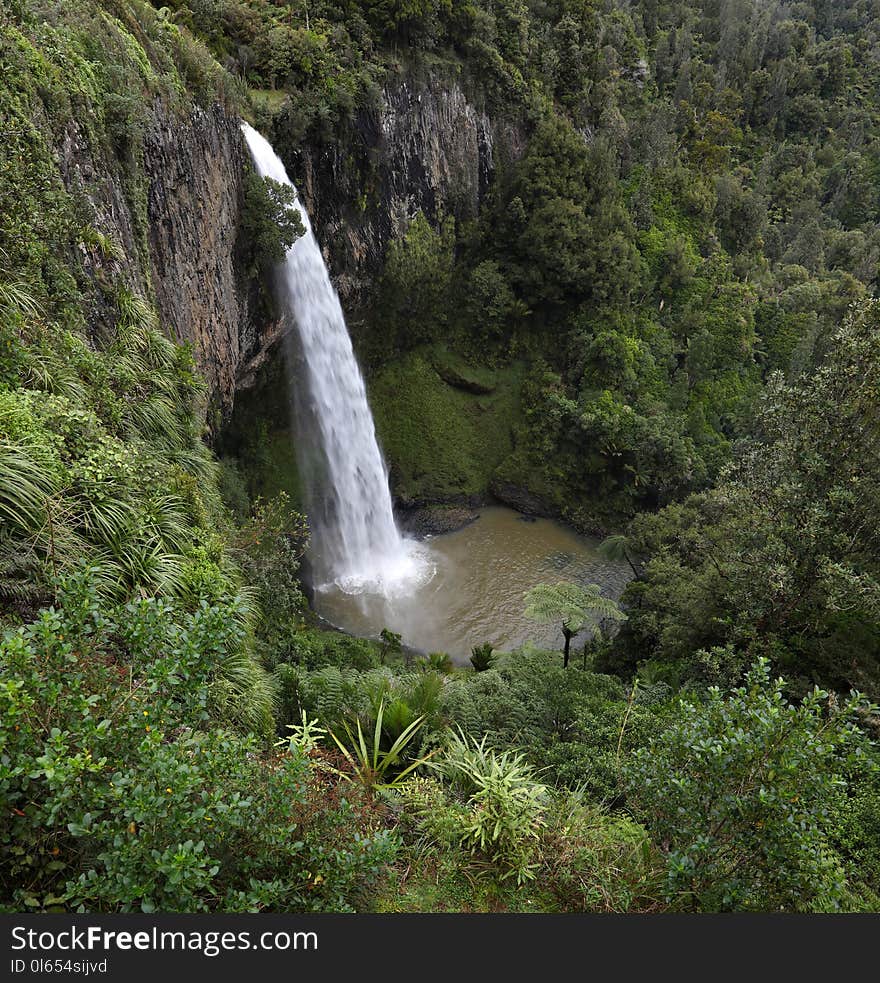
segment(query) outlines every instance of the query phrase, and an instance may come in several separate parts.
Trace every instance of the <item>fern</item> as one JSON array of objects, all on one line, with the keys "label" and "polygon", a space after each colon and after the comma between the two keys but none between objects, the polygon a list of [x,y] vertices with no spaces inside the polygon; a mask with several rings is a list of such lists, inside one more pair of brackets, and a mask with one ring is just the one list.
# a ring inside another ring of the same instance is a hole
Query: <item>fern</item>
[{"label": "fern", "polygon": [[560,623],[564,638],[564,665],[568,667],[571,637],[588,625],[598,637],[601,633],[601,621],[606,620],[621,621],[627,619],[614,600],[601,595],[601,588],[596,584],[578,585],[564,582],[555,584],[539,584],[526,593],[525,616],[541,623]]},{"label": "fern", "polygon": [[52,598],[52,593],[45,568],[40,558],[33,549],[23,548],[22,542],[11,540],[0,542],[0,601],[6,606],[12,606],[20,612],[31,612],[35,609],[50,602]]},{"label": "fern", "polygon": [[341,715],[344,699],[344,689],[342,672],[337,666],[327,666],[313,673],[307,674],[301,682],[300,691],[301,708],[325,722],[335,722]]}]

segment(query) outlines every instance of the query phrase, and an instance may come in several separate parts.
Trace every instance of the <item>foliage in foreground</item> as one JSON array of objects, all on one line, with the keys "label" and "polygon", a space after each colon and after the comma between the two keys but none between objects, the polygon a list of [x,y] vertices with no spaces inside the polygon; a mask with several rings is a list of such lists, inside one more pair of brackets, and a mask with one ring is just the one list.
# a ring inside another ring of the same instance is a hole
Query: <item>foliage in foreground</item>
[{"label": "foliage in foreground", "polygon": [[725,698],[717,687],[710,690],[705,703],[683,698],[667,728],[634,756],[626,769],[632,800],[656,841],[663,844],[667,865],[667,895],[678,905],[705,910],[835,910],[847,897],[846,874],[829,841],[832,812],[844,793],[843,768],[864,754],[855,720],[864,703],[857,694],[842,706],[818,687],[797,706],[785,700],[782,679],[771,681],[768,662],[761,659],[746,675],[744,684]]},{"label": "foliage in foreground", "polygon": [[384,699],[381,699],[375,713],[375,723],[369,738],[365,737],[360,718],[355,721],[356,737],[347,721],[343,724],[346,740],[341,739],[333,730],[329,731],[331,738],[346,759],[354,776],[369,790],[391,788],[397,786],[412,772],[428,762],[430,755],[419,758],[404,764],[407,748],[418,738],[418,732],[424,722],[424,716],[416,717],[405,725],[392,741],[387,750],[382,747],[384,737],[383,724],[386,708]]},{"label": "foliage in foreground", "polygon": [[495,751],[481,742],[451,733],[447,751],[437,763],[440,777],[415,778],[400,788],[395,802],[406,851],[423,870],[441,869],[452,882],[470,881],[472,898],[478,891],[478,885],[508,906],[526,909],[536,901],[545,910],[590,911],[622,911],[651,909],[661,904],[657,890],[660,868],[644,828],[624,814],[610,814],[591,803],[578,791],[554,789],[540,781],[521,753]]},{"label": "foliage in foreground", "polygon": [[242,631],[231,604],[203,605],[191,616],[161,601],[144,599],[114,610],[99,602],[87,580],[77,579],[60,592],[60,608],[44,610],[33,624],[6,634],[0,645],[0,790],[6,814],[0,833],[0,905],[8,909],[189,911],[208,910],[343,910],[353,907],[365,886],[394,854],[394,834],[378,827],[356,788],[340,785],[298,752],[272,754],[258,738],[237,732],[243,698],[235,662]]},{"label": "foliage in foreground", "polygon": [[[858,695],[844,705],[820,690],[801,702],[790,701],[763,661],[754,666],[745,686],[728,693],[694,690],[684,698],[674,697],[664,684],[636,683],[628,693],[616,679],[575,668],[564,669],[556,655],[528,650],[500,656],[496,667],[481,671],[460,668],[446,676],[401,665],[345,672],[334,666],[300,673],[300,697],[323,721],[338,719],[339,713],[360,713],[366,723],[377,721],[366,692],[406,705],[419,681],[429,680],[432,694],[423,747],[441,746],[428,771],[395,786],[391,804],[405,844],[398,870],[415,873],[412,889],[384,902],[401,909],[424,902],[483,910],[493,906],[521,910],[654,910],[667,907],[701,910],[846,910],[875,906],[878,860],[867,844],[878,822],[877,755],[869,739],[874,717]],[[392,728],[382,737],[388,748],[396,733]],[[446,895],[436,886],[449,881]]]}]

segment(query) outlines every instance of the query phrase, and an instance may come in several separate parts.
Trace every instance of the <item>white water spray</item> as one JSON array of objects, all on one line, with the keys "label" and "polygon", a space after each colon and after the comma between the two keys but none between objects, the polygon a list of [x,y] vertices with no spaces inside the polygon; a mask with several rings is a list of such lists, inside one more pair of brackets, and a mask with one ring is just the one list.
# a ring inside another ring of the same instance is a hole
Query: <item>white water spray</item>
[{"label": "white water spray", "polygon": [[[287,252],[278,274],[279,297],[287,313],[295,320],[304,371],[291,381],[297,394],[297,448],[302,474],[309,479],[306,495],[312,534],[311,559],[318,587],[334,585],[350,593],[368,592],[389,595],[405,590],[431,575],[422,548],[401,536],[394,521],[387,471],[379,447],[362,377],[352,347],[339,298],[331,282],[306,212],[298,197],[296,204],[306,231]],[[245,122],[242,128],[258,174],[294,187],[270,143]]]}]

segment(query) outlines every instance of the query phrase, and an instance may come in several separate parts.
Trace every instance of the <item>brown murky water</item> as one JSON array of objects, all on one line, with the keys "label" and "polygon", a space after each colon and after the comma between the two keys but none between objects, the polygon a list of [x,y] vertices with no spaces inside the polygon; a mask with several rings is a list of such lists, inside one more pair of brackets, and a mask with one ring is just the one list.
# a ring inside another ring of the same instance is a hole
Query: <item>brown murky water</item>
[{"label": "brown murky water", "polygon": [[402,634],[405,644],[425,652],[447,652],[456,662],[467,662],[472,647],[489,641],[499,650],[512,650],[530,641],[541,647],[554,648],[563,644],[560,627],[537,624],[523,617],[524,593],[536,584],[564,581],[599,584],[607,596],[618,598],[631,574],[627,564],[609,563],[597,555],[597,543],[547,519],[527,520],[514,511],[499,506],[483,509],[479,519],[462,529],[412,545],[423,576],[388,596],[366,592],[347,593],[334,585],[317,590],[313,601],[319,614],[333,624],[361,637],[376,637],[384,627]]}]

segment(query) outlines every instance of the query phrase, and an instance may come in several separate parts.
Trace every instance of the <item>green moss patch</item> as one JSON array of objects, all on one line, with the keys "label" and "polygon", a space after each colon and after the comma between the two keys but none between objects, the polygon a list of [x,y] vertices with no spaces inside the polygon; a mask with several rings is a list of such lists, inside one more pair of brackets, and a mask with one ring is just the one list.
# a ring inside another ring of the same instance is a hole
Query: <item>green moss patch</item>
[{"label": "green moss patch", "polygon": [[458,355],[444,348],[438,347],[432,351],[430,363],[442,380],[452,387],[477,395],[485,395],[495,391],[497,384],[497,370],[471,365]]},{"label": "green moss patch", "polygon": [[370,383],[370,398],[379,437],[388,461],[395,493],[403,499],[439,501],[487,493],[495,469],[513,449],[514,428],[519,418],[524,366],[515,364],[496,370],[468,367],[455,358],[455,368],[493,391],[476,394],[448,384],[438,373],[433,362],[440,357],[449,366],[451,357],[441,349],[423,348],[380,370]]}]

